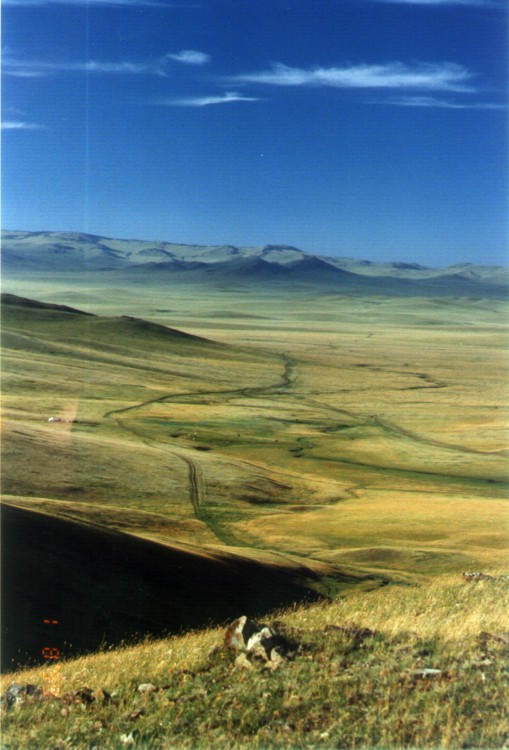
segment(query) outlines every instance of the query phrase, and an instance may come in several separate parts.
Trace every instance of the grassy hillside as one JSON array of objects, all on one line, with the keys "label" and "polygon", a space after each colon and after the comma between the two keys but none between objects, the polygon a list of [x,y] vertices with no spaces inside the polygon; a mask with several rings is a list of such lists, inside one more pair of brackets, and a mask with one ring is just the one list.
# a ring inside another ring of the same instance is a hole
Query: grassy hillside
[{"label": "grassy hillside", "polygon": [[[251,299],[224,295],[176,300],[181,313],[159,313],[153,324],[130,318],[86,316],[60,310],[7,305],[2,316],[5,343],[3,388],[6,403],[7,437],[4,443],[4,490],[7,494],[131,508],[202,522],[219,543],[289,549],[298,535],[298,551],[312,556],[356,550],[360,535],[338,534],[345,512],[354,521],[366,508],[366,524],[382,504],[390,509],[393,531],[382,547],[414,546],[452,561],[456,549],[444,503],[450,496],[455,502],[453,534],[464,552],[469,539],[467,559],[453,565],[480,564],[503,547],[506,537],[504,496],[507,471],[504,414],[506,399],[505,321],[498,303],[418,301],[408,312],[400,301],[362,302],[358,300],[300,301],[296,310],[286,298]],[[427,512],[437,525],[432,538],[418,530]],[[467,520],[484,514],[486,524],[476,538]],[[227,300],[233,311],[218,314],[214,306]],[[203,340],[212,336],[229,340],[230,347]],[[174,327],[195,331],[201,338],[184,337]],[[78,420],[48,425],[49,416]],[[259,317],[234,318],[235,308]],[[157,291],[144,304],[158,305]],[[195,318],[181,316],[188,304]],[[178,326],[155,325],[176,320]]]},{"label": "grassy hillside", "polygon": [[287,657],[275,662],[239,657],[222,647],[223,629],[211,629],[73,660],[2,677],[2,692],[14,681],[43,687],[44,693],[4,712],[2,746],[7,750],[79,750],[96,747],[106,750],[130,747],[145,750],[245,748],[504,748],[509,738],[508,687],[507,581],[499,577],[474,583],[462,582],[460,577],[437,576],[433,582],[417,587],[392,586],[366,593],[352,592],[339,600],[273,613],[291,646]]},{"label": "grassy hillside", "polygon": [[[50,559],[72,601],[87,592],[72,616],[67,641],[79,631],[75,623],[103,623],[101,612],[109,601],[113,641],[188,624],[186,616],[171,622],[159,600],[175,596],[169,579],[146,588],[149,616],[126,618],[114,602],[121,564],[109,555],[105,541],[113,534],[128,559],[150,549],[157,563],[184,557],[196,581],[204,570],[229,572],[221,584],[210,584],[220,605],[201,602],[191,618],[195,623],[227,618],[245,593],[234,570],[256,569],[256,595],[247,611],[263,611],[277,603],[316,594],[334,596],[354,586],[377,586],[387,581],[421,583],[437,575],[504,566],[508,547],[506,404],[507,400],[506,319],[504,305],[496,300],[420,298],[409,303],[401,299],[294,295],[224,292],[137,285],[112,289],[99,286],[88,276],[79,284],[66,278],[24,280],[23,290],[38,288],[45,305],[10,297],[3,306],[3,388],[4,394],[3,491],[10,510],[32,532],[24,537],[35,541],[12,548],[5,569],[9,579],[25,558],[27,574],[12,598],[31,602],[23,615],[30,631],[30,605],[39,613],[44,595],[31,583]],[[84,537],[83,546],[50,543],[57,529],[75,530]],[[89,564],[92,579],[75,556],[76,548],[93,555],[96,544],[102,553]],[[89,593],[103,576],[102,599]],[[35,633],[27,651],[37,653]],[[93,648],[103,636],[94,630]],[[51,524],[50,536],[37,532]],[[271,591],[273,574],[280,583]]]}]

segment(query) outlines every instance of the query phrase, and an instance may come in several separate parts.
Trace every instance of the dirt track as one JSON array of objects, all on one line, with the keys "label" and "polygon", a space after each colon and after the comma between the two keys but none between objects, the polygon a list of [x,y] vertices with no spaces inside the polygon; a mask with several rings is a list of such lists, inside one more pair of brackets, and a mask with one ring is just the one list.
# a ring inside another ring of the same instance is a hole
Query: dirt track
[{"label": "dirt track", "polygon": [[215,396],[221,396],[226,399],[240,396],[253,397],[269,394],[288,387],[291,383],[293,369],[296,362],[285,354],[281,354],[285,368],[279,382],[263,386],[248,387],[230,390],[206,391],[198,391],[180,394],[171,394],[152,399],[127,407],[106,412],[102,417],[114,419],[118,426],[134,435],[147,445],[172,454],[184,462],[188,468],[189,498],[195,517],[200,518],[200,508],[204,505],[206,497],[205,481],[201,465],[195,460],[181,450],[159,444],[126,424],[115,415],[125,414],[152,404],[191,398],[192,397]]}]

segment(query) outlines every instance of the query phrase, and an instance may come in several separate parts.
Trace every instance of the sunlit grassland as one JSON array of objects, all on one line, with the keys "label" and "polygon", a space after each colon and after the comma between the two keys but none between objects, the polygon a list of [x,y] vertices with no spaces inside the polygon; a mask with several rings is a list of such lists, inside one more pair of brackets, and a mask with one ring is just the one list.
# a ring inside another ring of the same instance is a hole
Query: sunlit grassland
[{"label": "sunlit grassland", "polygon": [[297,538],[302,552],[317,558],[340,564],[355,564],[387,573],[398,570],[426,574],[454,570],[458,571],[481,567],[507,559],[507,539],[509,528],[506,501],[423,493],[382,490],[366,490],[356,497],[334,505],[303,513],[285,513],[238,523],[240,533],[250,539],[253,546],[279,547],[290,551]]},{"label": "sunlit grassland", "polygon": [[[82,503],[82,515],[105,523],[105,506],[152,513],[166,522],[127,514],[122,529],[170,541],[180,522],[180,540],[294,555],[351,569],[406,577],[504,563],[507,545],[506,478],[507,331],[504,304],[496,300],[363,298],[298,293],[284,297],[247,289],[205,290],[182,286],[171,290],[137,285],[115,290],[90,277],[79,284],[63,275],[52,282],[32,278],[13,291],[110,315],[109,319],[82,317],[77,321],[40,316],[35,323],[5,320],[4,388],[7,429],[4,450],[4,491],[12,496]],[[215,341],[222,345],[170,337],[114,314],[135,315]],[[189,480],[190,463],[199,474],[199,507],[193,504]],[[78,419],[73,424],[47,424],[49,415]],[[50,512],[69,513],[62,505],[53,505]]]}]

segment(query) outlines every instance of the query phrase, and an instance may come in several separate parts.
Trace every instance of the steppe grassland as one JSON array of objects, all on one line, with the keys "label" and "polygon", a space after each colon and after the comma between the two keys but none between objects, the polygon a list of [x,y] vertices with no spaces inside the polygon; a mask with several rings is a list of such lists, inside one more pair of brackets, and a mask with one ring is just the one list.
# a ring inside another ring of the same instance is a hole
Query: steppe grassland
[{"label": "steppe grassland", "polygon": [[[201,518],[223,543],[298,554],[355,568],[416,575],[503,563],[507,547],[506,472],[504,409],[506,402],[506,321],[503,304],[496,301],[374,298],[320,297],[298,289],[292,297],[234,289],[205,291],[191,288],[159,289],[138,286],[106,293],[89,280],[77,290],[62,283],[30,292],[44,300],[74,305],[94,312],[132,314],[233,345],[240,353],[222,364],[218,375],[209,355],[195,358],[192,371],[186,365],[169,384],[168,377],[130,368],[127,380],[119,378],[119,369],[101,370],[95,361],[88,365],[85,387],[77,382],[81,415],[100,421],[99,427],[72,428],[72,445],[78,449],[79,481],[72,497],[86,502],[138,507],[165,515],[193,518],[187,495],[187,469],[174,451],[184,451],[200,466],[207,488]],[[66,361],[62,356],[47,387],[38,416],[61,402],[54,379]],[[158,362],[175,369],[175,357],[149,348],[138,360]],[[70,498],[66,485],[50,493],[41,486],[37,496]],[[15,396],[19,417],[25,407],[23,388]],[[108,410],[132,407],[110,419],[101,419]],[[24,413],[31,431],[43,429]],[[39,450],[43,436],[31,434]],[[167,393],[171,399],[146,403]],[[253,352],[246,366],[245,351]],[[174,397],[193,391],[195,396]]]},{"label": "steppe grassland", "polygon": [[[6,748],[22,747],[39,750],[61,747],[89,748],[92,741],[112,750],[120,747],[128,736],[134,736],[134,747],[224,748],[357,747],[487,748],[506,747],[508,728],[504,643],[489,635],[506,627],[507,583],[501,580],[467,584],[441,575],[420,587],[390,587],[367,593],[353,592],[336,601],[273,613],[279,619],[295,629],[302,651],[274,672],[257,663],[249,670],[234,668],[233,657],[220,648],[223,631],[214,629],[90,656],[3,677],[2,690],[15,678],[20,684],[37,684],[59,696],[90,686],[114,693],[112,702],[97,700],[85,709],[78,705],[63,709],[61,701],[39,702],[9,713],[3,725]],[[360,643],[334,628],[349,623],[376,631]],[[148,681],[158,688],[152,695],[140,696],[136,687]],[[430,677],[421,678],[418,673],[431,669]]]}]

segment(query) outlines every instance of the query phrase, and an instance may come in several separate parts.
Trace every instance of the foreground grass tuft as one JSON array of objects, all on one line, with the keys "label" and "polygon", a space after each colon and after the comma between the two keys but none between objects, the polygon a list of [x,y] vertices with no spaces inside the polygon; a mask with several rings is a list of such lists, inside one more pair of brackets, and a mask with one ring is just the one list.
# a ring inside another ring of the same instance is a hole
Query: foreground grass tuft
[{"label": "foreground grass tuft", "polygon": [[[213,629],[64,662],[51,667],[3,676],[2,692],[14,681],[22,684],[33,683],[59,697],[27,701],[4,712],[3,750],[107,750],[126,747],[141,750],[232,748],[503,748],[509,741],[508,639],[507,635],[508,581],[501,577],[469,584],[458,579],[442,578],[421,587],[388,587],[373,592],[353,593],[340,600],[275,613],[274,618],[285,622],[297,650],[288,659],[275,665],[261,661],[235,663],[235,655],[222,647],[222,629]],[[149,685],[145,692],[138,691],[141,684]]]}]

